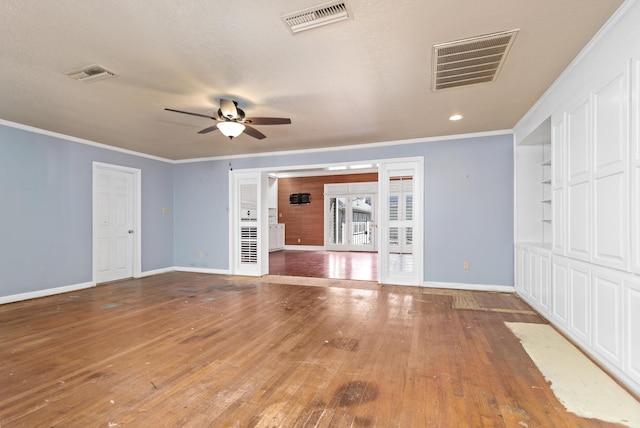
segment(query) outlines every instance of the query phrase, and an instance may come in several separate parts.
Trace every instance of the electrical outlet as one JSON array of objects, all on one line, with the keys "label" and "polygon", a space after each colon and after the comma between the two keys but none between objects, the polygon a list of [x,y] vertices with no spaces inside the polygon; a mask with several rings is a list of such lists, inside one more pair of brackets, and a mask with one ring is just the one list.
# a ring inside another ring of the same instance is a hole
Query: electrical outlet
[{"label": "electrical outlet", "polygon": [[469,265],[469,261],[464,261],[463,264],[463,268],[464,270],[468,270],[470,269]]}]

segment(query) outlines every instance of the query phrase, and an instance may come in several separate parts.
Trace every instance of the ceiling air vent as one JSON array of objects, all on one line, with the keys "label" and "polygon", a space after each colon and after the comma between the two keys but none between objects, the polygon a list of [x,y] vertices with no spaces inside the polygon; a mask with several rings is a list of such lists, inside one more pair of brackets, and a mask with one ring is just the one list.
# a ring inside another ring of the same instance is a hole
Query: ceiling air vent
[{"label": "ceiling air vent", "polygon": [[433,82],[432,87],[434,91],[467,85],[495,81],[512,44],[519,30],[511,31],[503,32],[456,41],[438,44],[433,46]]},{"label": "ceiling air vent", "polygon": [[113,72],[107,70],[100,66],[96,65],[91,65],[78,70],[69,71],[64,74],[76,80],[86,83],[92,82],[109,78],[116,76]]},{"label": "ceiling air vent", "polygon": [[282,19],[293,34],[298,32],[326,25],[348,19],[349,15],[345,3],[340,1],[333,1],[282,16]]}]

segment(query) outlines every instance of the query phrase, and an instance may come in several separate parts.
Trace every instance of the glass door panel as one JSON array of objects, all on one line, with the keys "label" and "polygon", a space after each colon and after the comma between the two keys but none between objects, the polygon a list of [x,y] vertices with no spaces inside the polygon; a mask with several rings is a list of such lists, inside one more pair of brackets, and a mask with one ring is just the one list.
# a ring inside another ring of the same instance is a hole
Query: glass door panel
[{"label": "glass door panel", "polygon": [[347,244],[346,235],[346,218],[347,199],[344,197],[331,197],[329,203],[329,245],[341,247]]},{"label": "glass door panel", "polygon": [[374,199],[373,195],[359,195],[357,196],[350,196],[348,207],[351,213],[350,217],[351,221],[350,225],[349,250],[354,251],[374,251],[375,247],[374,227],[375,227]]},{"label": "glass door panel", "polygon": [[375,228],[374,195],[340,195],[336,196],[329,196],[326,206],[327,225],[325,231],[327,238],[325,242],[327,250],[338,251],[375,251]]}]

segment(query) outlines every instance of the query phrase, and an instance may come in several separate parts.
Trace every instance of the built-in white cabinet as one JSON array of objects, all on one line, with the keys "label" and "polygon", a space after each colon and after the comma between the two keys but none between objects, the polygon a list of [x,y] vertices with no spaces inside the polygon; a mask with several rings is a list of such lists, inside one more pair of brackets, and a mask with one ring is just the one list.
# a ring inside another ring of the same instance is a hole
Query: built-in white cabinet
[{"label": "built-in white cabinet", "polygon": [[285,243],[284,224],[269,224],[269,251],[275,251],[284,249]]},{"label": "built-in white cabinet", "polygon": [[553,169],[551,141],[551,123],[548,119],[540,125],[536,130],[523,141],[518,143],[515,148],[516,177],[515,182],[516,192],[516,219],[515,217],[517,242],[526,242],[551,248],[552,236],[553,201],[552,179]]},{"label": "built-in white cabinet", "polygon": [[[553,116],[521,142],[516,141],[516,214],[515,280],[517,293],[566,335],[633,390],[640,393],[640,60],[632,60],[624,67],[592,81],[573,94]],[[546,167],[550,168],[550,198],[543,197],[542,204],[549,204],[551,233],[548,242],[544,227],[535,228],[532,218],[541,216],[543,224],[548,212],[535,207],[534,201],[538,194],[546,192],[545,187],[535,188],[533,177],[540,173],[540,184],[546,185]],[[544,158],[543,142],[537,150],[528,147],[532,143],[545,141],[539,131],[548,127],[550,145],[550,159]],[[542,170],[538,172],[533,167],[543,156]]]},{"label": "built-in white cabinet", "polygon": [[516,281],[515,286],[519,295],[526,296],[529,303],[542,313],[548,315],[549,311],[551,295],[551,249],[542,246],[531,244],[518,244],[515,249],[516,271]]}]

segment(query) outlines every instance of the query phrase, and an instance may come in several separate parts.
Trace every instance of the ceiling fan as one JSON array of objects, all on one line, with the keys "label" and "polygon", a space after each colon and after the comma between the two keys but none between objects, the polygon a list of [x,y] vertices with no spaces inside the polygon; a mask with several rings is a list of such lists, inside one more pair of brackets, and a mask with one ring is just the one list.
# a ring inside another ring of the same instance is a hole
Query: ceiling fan
[{"label": "ceiling fan", "polygon": [[226,99],[220,99],[220,107],[217,112],[217,117],[196,113],[167,108],[164,110],[212,119],[218,123],[198,132],[200,134],[208,133],[219,129],[223,134],[231,139],[238,136],[243,132],[252,137],[258,139],[265,139],[266,135],[249,125],[268,125],[291,124],[290,118],[260,117],[247,118],[244,111],[236,106],[238,102]]}]

